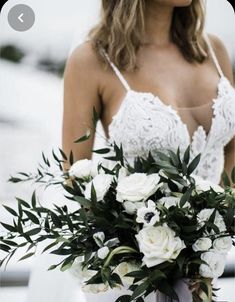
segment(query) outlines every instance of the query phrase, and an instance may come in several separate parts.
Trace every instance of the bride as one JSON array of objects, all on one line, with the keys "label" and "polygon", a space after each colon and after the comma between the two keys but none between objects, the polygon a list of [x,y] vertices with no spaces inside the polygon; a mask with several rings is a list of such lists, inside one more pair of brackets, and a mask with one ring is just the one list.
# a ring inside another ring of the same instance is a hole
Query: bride
[{"label": "bride", "polygon": [[[235,92],[232,86],[232,71],[227,52],[219,39],[204,33],[204,17],[203,0],[102,0],[102,20],[89,34],[89,40],[78,47],[72,54],[67,63],[65,75],[63,135],[63,148],[65,152],[73,151],[77,160],[84,158],[91,158],[95,134],[95,128],[89,140],[79,144],[72,144],[76,139],[84,134],[92,124],[92,111],[94,105],[99,115],[108,142],[122,143],[125,156],[131,163],[136,155],[143,156],[160,148],[170,148],[174,150],[179,146],[183,150],[190,142],[192,156],[201,153],[201,162],[196,171],[197,175],[220,184],[223,169],[230,173],[233,164],[235,124],[234,120],[235,108]],[[85,294],[87,301],[112,302],[121,294],[117,289],[99,295]],[[190,302],[193,298],[182,279],[175,285],[181,302]],[[157,293],[149,296],[145,301],[168,301],[164,295]]]}]

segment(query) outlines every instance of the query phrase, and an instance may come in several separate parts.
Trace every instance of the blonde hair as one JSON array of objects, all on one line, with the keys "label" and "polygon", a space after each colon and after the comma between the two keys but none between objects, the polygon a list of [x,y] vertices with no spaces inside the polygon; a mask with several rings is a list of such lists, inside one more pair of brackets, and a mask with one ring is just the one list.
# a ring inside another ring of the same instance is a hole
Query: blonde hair
[{"label": "blonde hair", "polygon": [[[120,70],[133,70],[137,67],[136,62],[136,54],[142,42],[145,26],[145,4],[146,0],[102,0],[102,5],[101,20],[88,34],[93,46],[99,55],[105,60],[99,47],[101,47],[106,50],[110,58]],[[201,63],[207,58],[207,46],[203,38],[203,33],[205,20],[205,16],[203,0],[193,0],[190,6],[184,7],[174,7],[171,31],[171,37],[173,42],[178,46],[186,60],[190,62],[197,62]]]}]

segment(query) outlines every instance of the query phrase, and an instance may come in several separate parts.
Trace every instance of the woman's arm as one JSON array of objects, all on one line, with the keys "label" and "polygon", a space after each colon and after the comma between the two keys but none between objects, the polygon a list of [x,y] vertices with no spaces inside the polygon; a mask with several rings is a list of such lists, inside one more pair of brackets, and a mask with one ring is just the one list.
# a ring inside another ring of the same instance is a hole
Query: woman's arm
[{"label": "woman's arm", "polygon": [[[213,47],[214,48],[219,62],[225,76],[228,78],[232,85],[234,85],[233,76],[233,71],[229,56],[225,47],[221,40],[216,37],[217,36],[210,35]],[[224,165],[225,170],[230,177],[234,164],[235,166],[235,138],[233,138],[225,147],[225,167]]]},{"label": "woman's arm", "polygon": [[[91,151],[93,147],[95,130],[93,127],[92,120],[93,108],[94,106],[99,116],[101,111],[101,104],[99,94],[100,64],[90,42],[85,42],[75,50],[69,58],[66,65],[64,77],[64,103],[63,118],[62,141],[62,147],[64,152],[68,155],[72,149],[74,156],[74,160],[85,159],[83,158],[91,159]],[[87,129],[91,129],[91,135],[89,139],[83,142],[76,144],[73,142],[86,133]]]}]

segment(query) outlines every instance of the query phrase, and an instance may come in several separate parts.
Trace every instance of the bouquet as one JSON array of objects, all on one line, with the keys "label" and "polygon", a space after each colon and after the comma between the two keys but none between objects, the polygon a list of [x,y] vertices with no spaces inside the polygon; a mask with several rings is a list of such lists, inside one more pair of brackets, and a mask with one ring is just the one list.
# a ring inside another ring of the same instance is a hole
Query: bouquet
[{"label": "bouquet", "polygon": [[[1,223],[7,232],[0,239],[0,247],[7,255],[0,261],[0,265],[7,264],[16,251],[26,246],[27,252],[20,260],[33,256],[38,245],[45,240],[51,240],[44,250],[63,257],[61,262],[50,266],[49,270],[59,267],[61,271],[69,270],[79,278],[84,291],[95,293],[106,291],[110,288],[128,288],[130,294],[120,296],[115,302],[143,301],[149,294],[158,290],[173,299],[180,301],[173,285],[178,279],[187,278],[189,287],[192,291],[194,301],[212,301],[214,293],[209,280],[221,276],[224,270],[226,254],[231,249],[235,232],[234,219],[235,196],[230,184],[228,176],[224,174],[224,188],[204,180],[193,174],[200,160],[200,155],[190,160],[190,145],[181,157],[179,148],[176,152],[169,150],[159,151],[157,160],[153,158],[150,151],[147,157],[136,157],[132,167],[124,157],[122,147],[112,143],[109,147],[92,151],[101,155],[101,160],[95,164],[92,160],[85,159],[74,162],[72,151],[68,157],[60,148],[58,156],[53,150],[53,163],[42,153],[43,161],[36,173],[21,172],[15,177],[11,177],[10,181],[15,183],[29,181],[48,186],[62,187],[68,201],[77,203],[76,211],[70,211],[66,205],[60,206],[54,204],[54,208],[45,207],[34,190],[30,202],[17,198],[18,211],[7,206],[3,206],[13,217],[12,224]],[[80,138],[77,143],[89,138],[89,134]],[[62,165],[70,163],[70,169],[65,170]],[[230,178],[235,182],[235,168]],[[55,165],[57,172],[51,171]],[[24,242],[18,243],[20,237]]]}]

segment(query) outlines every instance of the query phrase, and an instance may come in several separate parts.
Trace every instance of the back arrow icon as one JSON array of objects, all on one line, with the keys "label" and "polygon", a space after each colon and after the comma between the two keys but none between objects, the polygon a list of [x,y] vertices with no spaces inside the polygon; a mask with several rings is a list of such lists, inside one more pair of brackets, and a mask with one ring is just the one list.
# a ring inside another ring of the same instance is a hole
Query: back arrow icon
[{"label": "back arrow icon", "polygon": [[22,18],[24,14],[22,14],[24,13],[20,14],[19,18],[18,16],[19,21],[23,23],[24,21]]}]

